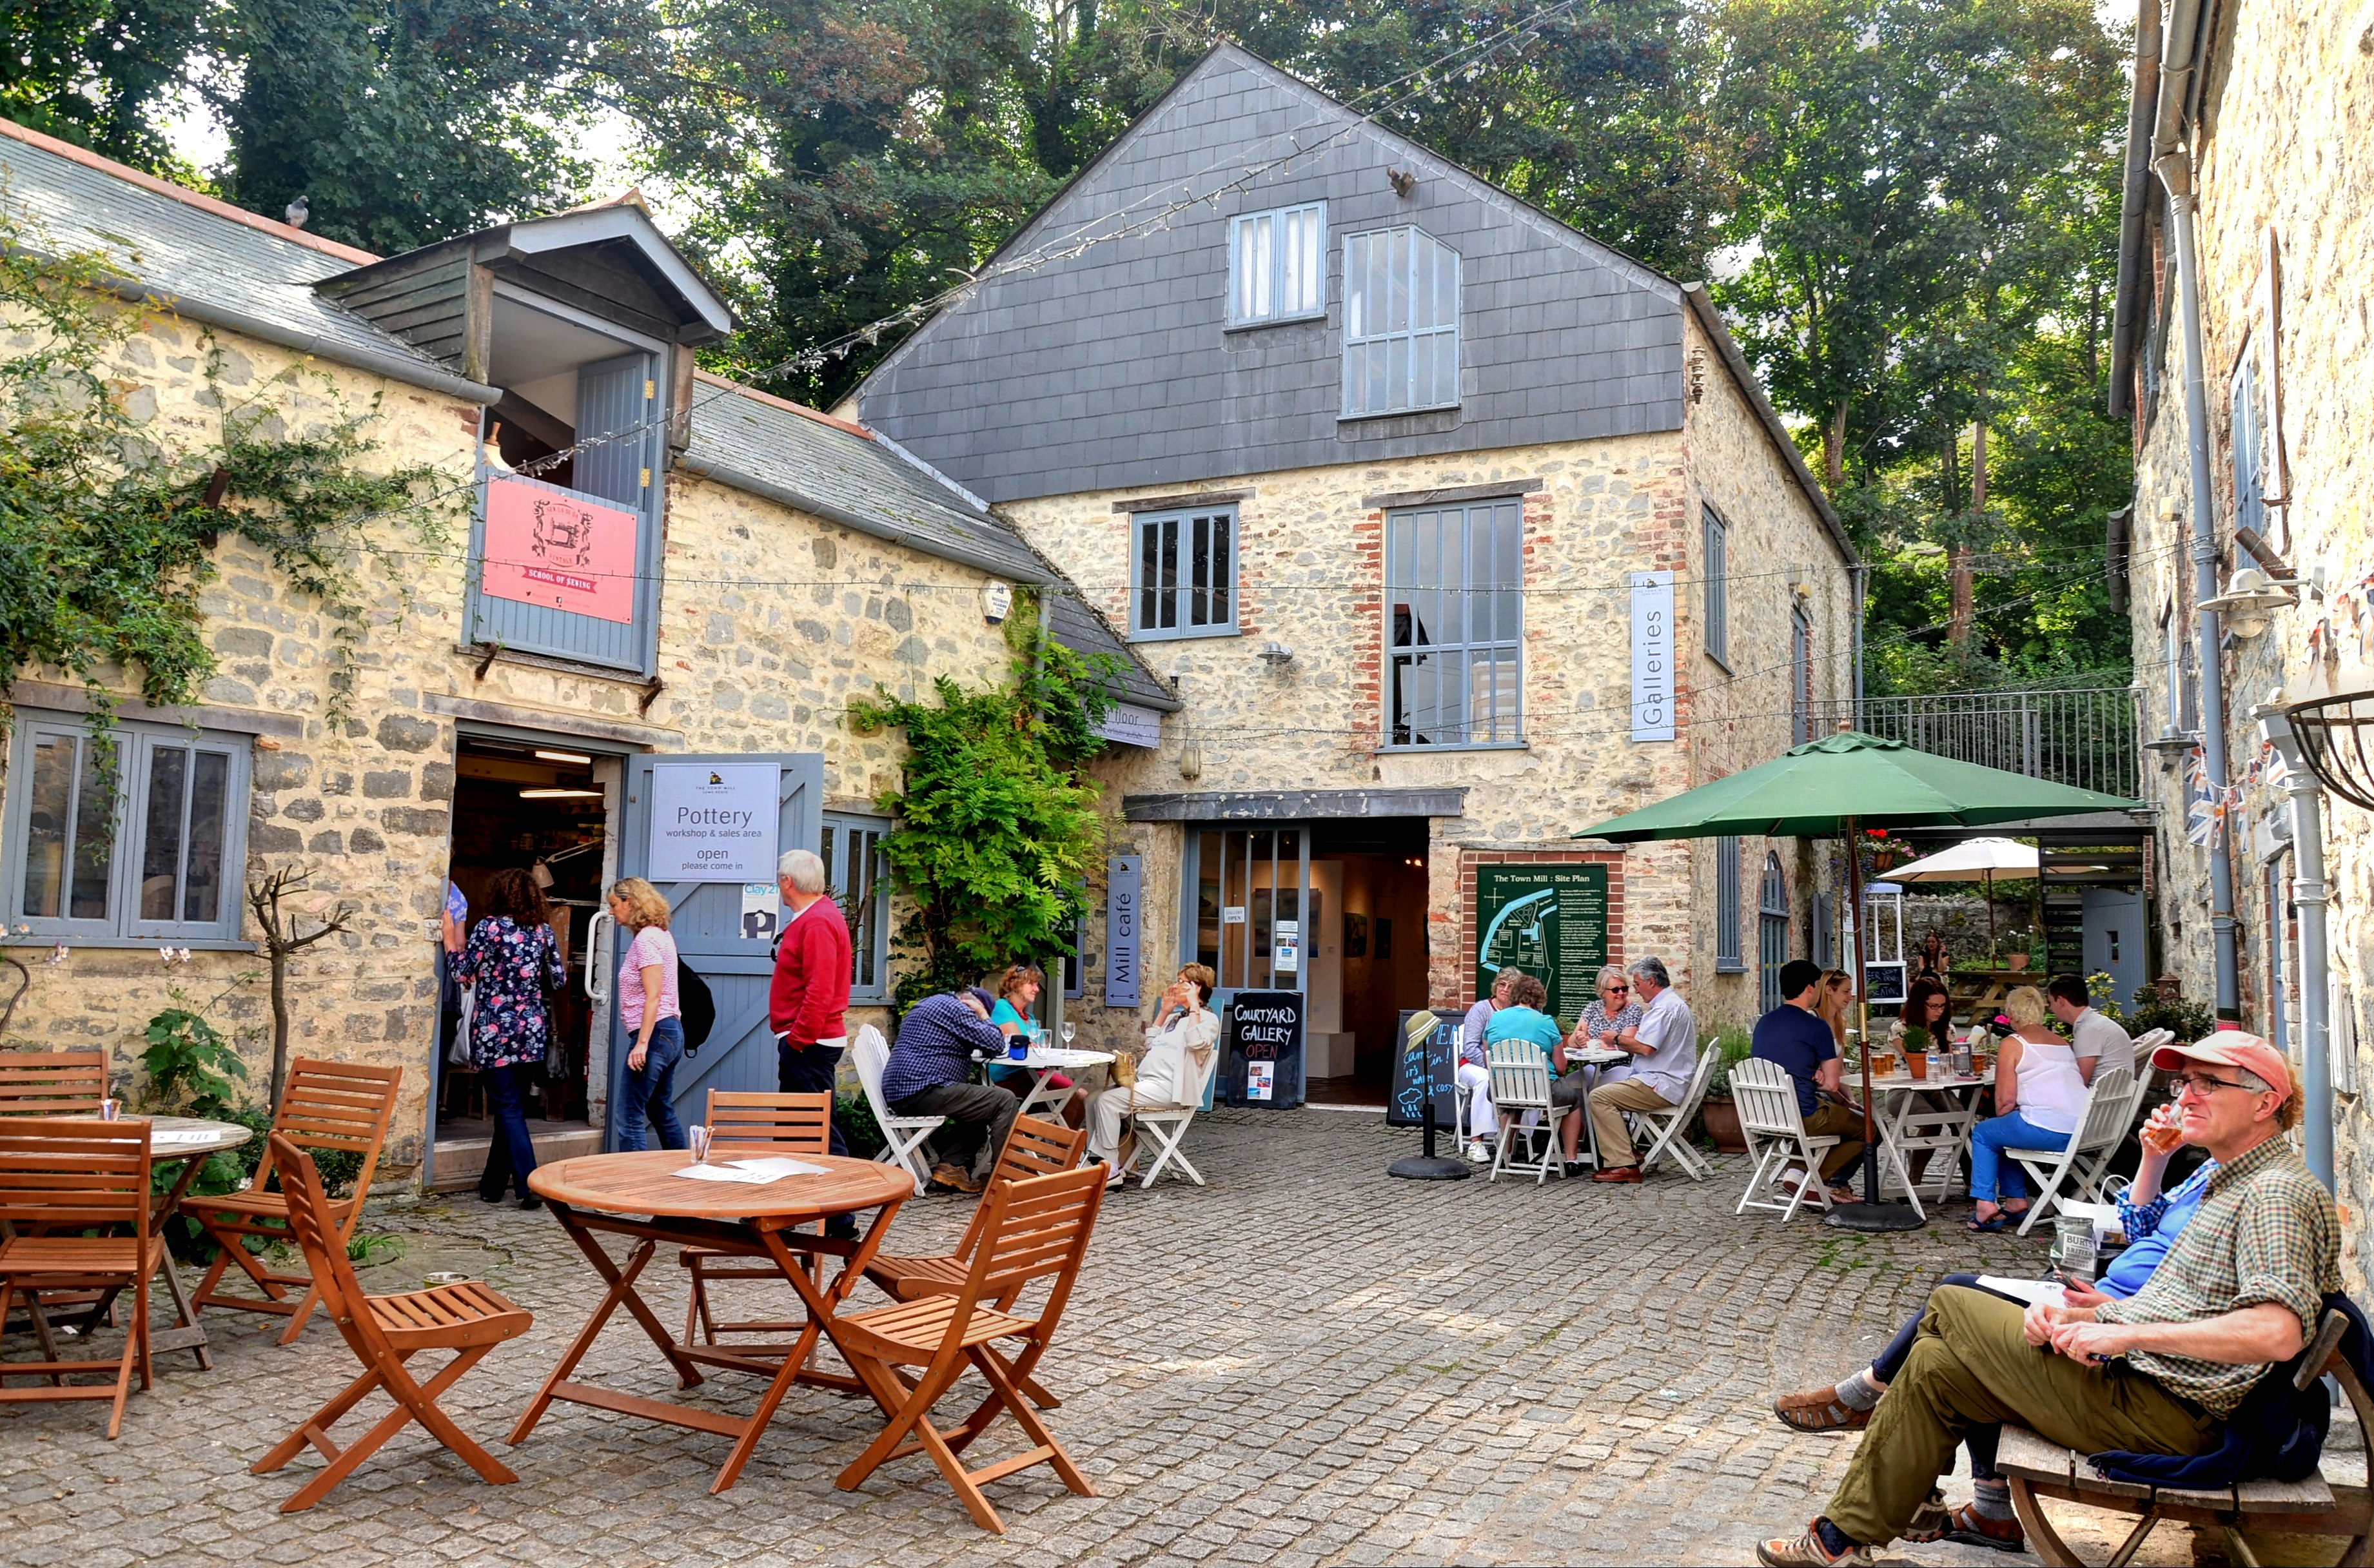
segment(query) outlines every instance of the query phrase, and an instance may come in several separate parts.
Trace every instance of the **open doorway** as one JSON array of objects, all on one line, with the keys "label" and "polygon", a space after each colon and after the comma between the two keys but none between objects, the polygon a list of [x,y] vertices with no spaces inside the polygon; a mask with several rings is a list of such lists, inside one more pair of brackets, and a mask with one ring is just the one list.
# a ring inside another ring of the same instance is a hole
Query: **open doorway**
[{"label": "open doorway", "polygon": [[1310,937],[1308,1098],[1316,1102],[1382,1105],[1386,1100],[1401,1012],[1425,1007],[1428,995],[1428,820],[1422,818],[1324,819],[1311,824],[1310,885],[1321,927]]},{"label": "open doorway", "polygon": [[[449,880],[467,907],[466,923],[473,925],[483,916],[487,882],[504,867],[528,868],[555,909],[552,927],[568,973],[568,984],[550,1002],[553,1047],[536,1094],[529,1098],[529,1126],[540,1161],[600,1151],[600,1134],[589,1119],[588,1058],[595,1030],[606,1020],[594,1019],[587,995],[588,928],[600,902],[620,769],[616,758],[551,743],[463,735],[458,744]],[[458,991],[442,986],[437,1057],[436,1132],[429,1186],[447,1191],[474,1184],[484,1166],[491,1132],[480,1075],[449,1060],[449,1047],[459,1032]]]}]

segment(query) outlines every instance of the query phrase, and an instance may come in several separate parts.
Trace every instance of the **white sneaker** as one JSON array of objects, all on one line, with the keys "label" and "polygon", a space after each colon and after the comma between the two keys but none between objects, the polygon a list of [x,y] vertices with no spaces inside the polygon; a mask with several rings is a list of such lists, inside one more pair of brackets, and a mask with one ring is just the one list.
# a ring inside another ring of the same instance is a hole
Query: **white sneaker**
[{"label": "white sneaker", "polygon": [[1465,1157],[1469,1162],[1477,1164],[1487,1163],[1491,1158],[1490,1150],[1483,1141],[1471,1141],[1467,1147]]}]

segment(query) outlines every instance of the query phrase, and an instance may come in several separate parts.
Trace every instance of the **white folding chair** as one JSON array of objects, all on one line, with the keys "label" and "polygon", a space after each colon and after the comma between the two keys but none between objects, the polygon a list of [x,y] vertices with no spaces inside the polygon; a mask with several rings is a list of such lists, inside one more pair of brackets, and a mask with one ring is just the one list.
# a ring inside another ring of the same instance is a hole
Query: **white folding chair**
[{"label": "white folding chair", "polygon": [[2128,1135],[2133,1104],[2133,1079],[2126,1070],[2116,1068],[2098,1074],[2088,1091],[2078,1128],[2063,1149],[2004,1149],[2004,1156],[2018,1162],[2038,1188],[2017,1233],[2025,1235],[2049,1209],[2063,1202],[2062,1185],[2069,1183],[2068,1198],[2079,1201],[2098,1200],[2110,1161]]},{"label": "white folding chair", "polygon": [[928,1185],[932,1170],[929,1159],[921,1146],[945,1121],[941,1116],[899,1116],[892,1114],[880,1087],[888,1054],[888,1045],[876,1027],[867,1024],[860,1028],[853,1044],[857,1070],[866,1099],[885,1138],[887,1147],[875,1157],[877,1162],[901,1164],[914,1180],[916,1195],[923,1196]]},{"label": "white folding chair", "polygon": [[1670,1156],[1693,1181],[1704,1181],[1710,1173],[1710,1167],[1686,1138],[1686,1130],[1701,1106],[1722,1055],[1718,1045],[1701,1046],[1698,1059],[1680,1104],[1672,1110],[1632,1113],[1639,1124],[1655,1131],[1654,1141],[1639,1166],[1644,1178],[1661,1159]]},{"label": "white folding chair", "polygon": [[1175,1164],[1181,1173],[1198,1186],[1205,1185],[1205,1180],[1179,1146],[1198,1111],[1221,1057],[1223,1049],[1216,1043],[1195,1086],[1182,1105],[1133,1109],[1130,1114],[1144,1138],[1154,1145],[1155,1157],[1140,1179],[1141,1189],[1150,1187],[1167,1167]]},{"label": "white folding chair", "polygon": [[[1813,1137],[1805,1131],[1793,1079],[1779,1064],[1749,1057],[1733,1065],[1729,1079],[1745,1140],[1757,1164],[1734,1213],[1752,1208],[1780,1212],[1785,1223],[1808,1200],[1826,1209],[1832,1204],[1820,1173],[1820,1156],[1841,1141],[1838,1136]],[[1792,1185],[1781,1180],[1792,1165],[1803,1165],[1804,1177]],[[1767,1189],[1777,1183],[1789,1192],[1785,1204],[1768,1195]]]},{"label": "white folding chair", "polygon": [[[1499,1122],[1489,1181],[1503,1172],[1534,1174],[1538,1185],[1554,1168],[1564,1175],[1558,1133],[1563,1116],[1573,1112],[1554,1107],[1550,1099],[1552,1081],[1546,1058],[1538,1046],[1525,1041],[1499,1041],[1487,1043],[1492,1098]],[[1523,1158],[1511,1160],[1511,1145],[1522,1143]],[[1530,1126],[1520,1126],[1528,1112],[1539,1118]]]}]

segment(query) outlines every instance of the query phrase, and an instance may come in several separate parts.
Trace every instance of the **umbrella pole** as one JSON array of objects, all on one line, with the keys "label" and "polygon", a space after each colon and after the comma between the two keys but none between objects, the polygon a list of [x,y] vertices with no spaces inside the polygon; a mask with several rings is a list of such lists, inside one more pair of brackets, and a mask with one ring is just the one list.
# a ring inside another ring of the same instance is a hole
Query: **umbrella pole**
[{"label": "umbrella pole", "polygon": [[[1865,1202],[1833,1207],[1824,1222],[1832,1227],[1872,1232],[1906,1231],[1923,1228],[1924,1222],[1910,1205],[1881,1202],[1879,1151],[1872,1079],[1868,996],[1865,983],[1861,876],[1857,820],[1850,817],[1845,825],[1850,918],[1852,923],[1852,973],[1855,989],[1863,1125]],[[1818,1181],[1818,1170],[1808,1174]]]}]

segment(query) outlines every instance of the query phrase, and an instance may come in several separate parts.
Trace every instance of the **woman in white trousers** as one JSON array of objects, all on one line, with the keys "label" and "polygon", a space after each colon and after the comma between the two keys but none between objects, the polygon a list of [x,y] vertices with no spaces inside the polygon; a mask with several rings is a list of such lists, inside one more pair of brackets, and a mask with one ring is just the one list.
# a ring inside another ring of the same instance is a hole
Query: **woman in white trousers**
[{"label": "woman in white trousers", "polygon": [[1183,967],[1158,1001],[1154,1020],[1146,1031],[1146,1051],[1136,1063],[1134,1083],[1108,1088],[1089,1098],[1087,1114],[1089,1157],[1111,1166],[1107,1185],[1117,1185],[1123,1178],[1117,1159],[1122,1120],[1134,1110],[1169,1109],[1199,1103],[1212,1067],[1219,1033],[1219,1020],[1207,1007],[1216,978],[1207,966],[1193,963]]}]

